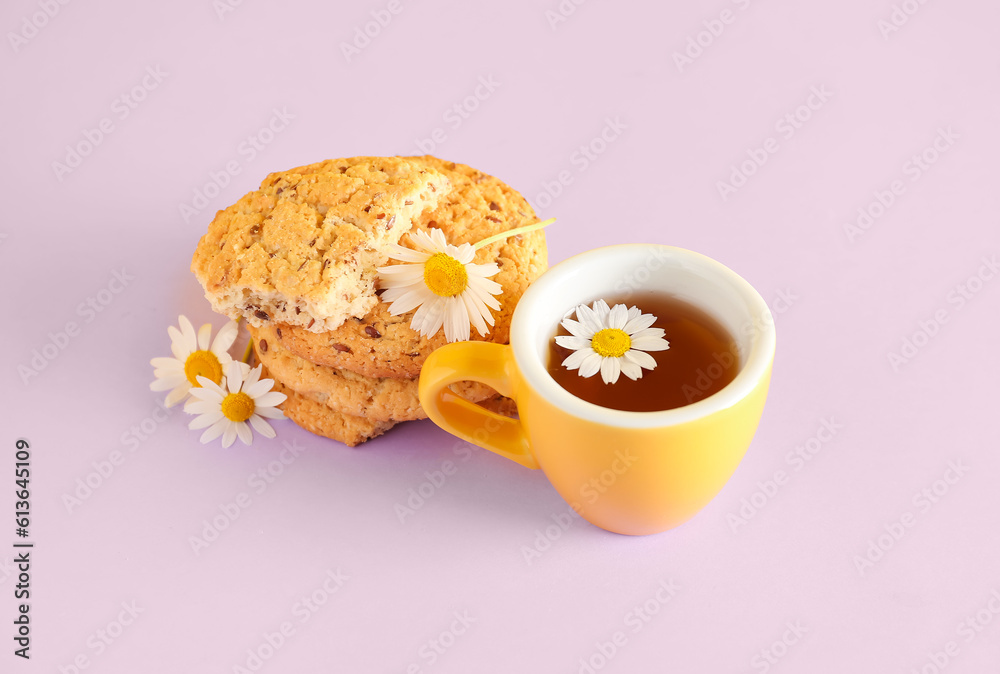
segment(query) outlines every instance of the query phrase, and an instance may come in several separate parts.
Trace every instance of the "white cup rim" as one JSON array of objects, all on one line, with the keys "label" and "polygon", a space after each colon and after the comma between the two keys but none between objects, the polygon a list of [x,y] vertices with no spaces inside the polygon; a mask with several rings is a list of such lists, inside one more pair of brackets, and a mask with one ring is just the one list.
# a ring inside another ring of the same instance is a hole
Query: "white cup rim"
[{"label": "white cup rim", "polygon": [[[708,257],[690,250],[659,244],[621,244],[594,249],[569,258],[552,267],[531,284],[520,300],[511,322],[510,342],[521,376],[532,389],[555,406],[573,416],[606,425],[627,428],[647,428],[672,426],[702,418],[737,404],[755,390],[762,378],[766,376],[773,359],[776,340],[774,325],[770,310],[761,296],[747,281],[724,265]],[[560,310],[560,305],[551,301],[554,296],[565,296],[567,279],[582,268],[601,265],[609,259],[647,258],[655,250],[660,255],[692,267],[705,274],[714,282],[734,290],[751,317],[760,317],[749,336],[750,344],[742,366],[735,379],[719,391],[695,403],[667,410],[648,412],[625,411],[602,407],[579,398],[562,387],[549,374],[535,339],[541,315],[552,319],[551,312]]]}]

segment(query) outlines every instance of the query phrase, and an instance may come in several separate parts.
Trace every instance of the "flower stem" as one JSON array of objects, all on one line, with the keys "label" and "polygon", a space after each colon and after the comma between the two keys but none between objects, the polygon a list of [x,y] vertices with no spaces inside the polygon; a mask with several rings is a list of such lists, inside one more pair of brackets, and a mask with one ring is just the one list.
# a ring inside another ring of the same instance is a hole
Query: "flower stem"
[{"label": "flower stem", "polygon": [[478,242],[472,246],[475,251],[497,241],[504,240],[513,236],[533,231],[544,228],[555,222],[555,217],[550,219],[529,225],[517,228],[491,236]]},{"label": "flower stem", "polygon": [[249,364],[251,355],[253,350],[253,338],[251,337],[244,352],[242,359],[242,362]]}]

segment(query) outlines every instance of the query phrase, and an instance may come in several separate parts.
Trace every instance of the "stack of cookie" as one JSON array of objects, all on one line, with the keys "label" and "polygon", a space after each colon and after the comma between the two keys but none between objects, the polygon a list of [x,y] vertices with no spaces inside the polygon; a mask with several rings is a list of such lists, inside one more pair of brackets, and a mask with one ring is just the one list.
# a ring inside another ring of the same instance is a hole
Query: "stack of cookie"
[{"label": "stack of cookie", "polygon": [[[365,157],[331,160],[267,176],[259,189],[217,215],[199,244],[191,266],[215,309],[233,318],[243,317],[249,326],[257,357],[288,400],[281,406],[287,416],[306,429],[352,446],[379,435],[401,421],[425,418],[417,393],[420,368],[430,353],[447,342],[442,330],[426,338],[410,327],[413,312],[393,316],[379,295],[377,267],[387,264],[390,244],[409,245],[408,231],[440,229],[450,244],[472,243],[538,221],[524,197],[498,180],[468,166],[426,157]],[[534,230],[478,248],[475,263],[497,263],[500,272],[491,278],[502,286],[494,325],[485,337],[472,330],[472,338],[506,344],[511,315],[523,291],[547,268],[544,232]],[[484,385],[470,382],[455,386],[455,393],[502,413],[513,413],[513,404]]]}]

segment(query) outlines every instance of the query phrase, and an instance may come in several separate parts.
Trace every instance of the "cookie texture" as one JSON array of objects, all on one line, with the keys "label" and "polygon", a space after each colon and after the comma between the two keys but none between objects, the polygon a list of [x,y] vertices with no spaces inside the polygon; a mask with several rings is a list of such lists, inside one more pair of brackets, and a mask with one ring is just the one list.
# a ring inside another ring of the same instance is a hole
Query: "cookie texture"
[{"label": "cookie texture", "polygon": [[266,176],[259,189],[244,196],[236,204],[218,212],[196,248],[191,267],[215,310],[235,319],[243,316],[254,327],[277,321],[316,333],[340,327],[350,317],[364,317],[379,302],[373,292],[377,266],[386,263],[385,249],[411,228],[414,218],[437,207],[440,197],[449,192],[448,179],[428,162],[419,162],[397,157],[358,157],[325,161]]},{"label": "cookie texture", "polygon": [[[257,328],[250,326],[250,332],[254,340],[254,349],[258,362],[263,363],[271,375],[296,392],[324,404],[333,410],[377,421],[406,421],[426,418],[426,414],[420,406],[417,379],[382,378],[367,377],[347,370],[314,364],[293,354],[283,347],[278,334],[279,328],[272,326]],[[460,382],[451,387],[457,394],[473,402],[479,402],[497,396],[496,392],[488,386],[475,382]]]},{"label": "cookie texture", "polygon": [[287,417],[303,428],[315,434],[339,441],[349,446],[355,446],[380,435],[394,426],[394,422],[373,420],[336,411],[309,397],[295,392],[275,378],[274,390],[283,393],[289,397],[280,406]]},{"label": "cookie texture", "polygon": [[[390,315],[387,303],[378,302],[362,317],[352,317],[338,327],[319,332],[278,320],[282,345],[296,355],[314,363],[352,371],[370,377],[415,378],[429,353],[447,343],[442,331],[428,338],[411,329],[412,312],[398,316]],[[426,156],[404,158],[409,162],[445,176],[450,184],[449,191],[438,195],[437,204],[414,218],[413,227],[426,231],[433,228],[442,230],[451,244],[475,243],[495,234],[538,222],[533,209],[520,194],[499,180],[468,166]],[[484,338],[474,331],[471,339],[505,343],[509,342],[509,325],[515,306],[525,290],[548,266],[544,231],[535,231],[490,244],[477,251],[475,262],[480,263],[497,262],[501,271],[492,278],[502,286],[501,310],[494,312],[495,325]],[[405,236],[400,243],[408,245]]]}]

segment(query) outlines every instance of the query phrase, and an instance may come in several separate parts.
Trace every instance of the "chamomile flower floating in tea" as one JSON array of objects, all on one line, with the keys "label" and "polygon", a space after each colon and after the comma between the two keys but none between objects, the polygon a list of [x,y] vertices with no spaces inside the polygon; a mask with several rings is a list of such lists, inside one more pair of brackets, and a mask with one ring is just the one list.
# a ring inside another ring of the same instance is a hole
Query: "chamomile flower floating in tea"
[{"label": "chamomile flower floating in tea", "polygon": [[571,334],[555,337],[556,344],[574,351],[561,364],[569,370],[577,369],[580,376],[588,378],[600,372],[606,385],[616,383],[621,373],[633,380],[641,378],[643,368],[651,370],[656,367],[656,360],[646,352],[668,350],[669,342],[663,338],[665,333],[662,328],[651,328],[656,319],[654,315],[642,313],[637,307],[628,308],[623,304],[617,304],[612,308],[603,300],[599,300],[591,306],[579,305],[575,311],[577,320],[566,317],[560,324]]},{"label": "chamomile flower floating in tea", "polygon": [[502,292],[501,285],[489,279],[500,271],[497,263],[473,264],[476,250],[490,243],[547,226],[555,219],[507,231],[474,244],[464,243],[458,246],[450,244],[441,229],[432,229],[429,234],[419,229],[410,233],[410,238],[416,250],[393,244],[388,256],[403,263],[378,268],[383,301],[390,302],[389,311],[394,316],[415,310],[410,327],[428,338],[443,328],[448,342],[469,340],[473,325],[481,336],[487,335],[495,322],[490,310],[499,310],[501,305],[495,296]]},{"label": "chamomile flower floating in tea", "polygon": [[222,383],[224,366],[232,360],[228,352],[238,333],[237,321],[231,321],[221,328],[212,342],[211,337],[212,326],[206,322],[196,333],[189,319],[182,315],[178,319],[180,328],[168,326],[173,358],[165,357],[154,358],[149,362],[154,368],[155,381],[150,384],[150,389],[154,391],[170,390],[165,401],[166,407],[171,407],[187,398],[192,388],[199,387],[198,377],[204,377],[216,384]]},{"label": "chamomile flower floating in tea", "polygon": [[253,438],[251,427],[263,436],[269,438],[275,437],[275,432],[265,418],[283,419],[285,414],[275,406],[287,400],[286,394],[271,391],[274,384],[273,379],[259,379],[263,367],[259,365],[252,370],[243,362],[233,361],[227,364],[224,387],[204,377],[197,378],[202,388],[192,389],[192,396],[199,400],[186,406],[186,411],[199,415],[188,425],[191,430],[207,428],[200,439],[203,444],[222,436],[222,446],[227,449],[238,438],[246,445],[251,445]]}]

